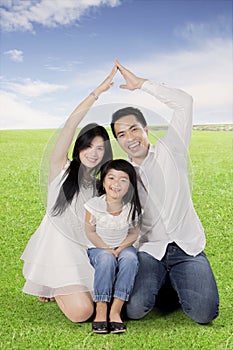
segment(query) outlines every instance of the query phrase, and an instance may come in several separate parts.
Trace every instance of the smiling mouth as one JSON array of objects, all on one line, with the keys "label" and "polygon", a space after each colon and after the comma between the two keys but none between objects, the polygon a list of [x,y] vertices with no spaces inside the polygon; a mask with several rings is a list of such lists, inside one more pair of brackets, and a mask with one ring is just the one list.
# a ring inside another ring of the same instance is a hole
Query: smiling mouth
[{"label": "smiling mouth", "polygon": [[122,189],[116,188],[112,188],[111,186],[110,190],[116,193],[120,192],[121,190]]},{"label": "smiling mouth", "polygon": [[97,158],[92,158],[86,157],[87,161],[92,162],[90,163],[94,163],[99,159]]},{"label": "smiling mouth", "polygon": [[133,150],[138,149],[140,146],[140,142],[138,141],[136,142],[135,142],[127,147],[130,148],[128,149]]}]

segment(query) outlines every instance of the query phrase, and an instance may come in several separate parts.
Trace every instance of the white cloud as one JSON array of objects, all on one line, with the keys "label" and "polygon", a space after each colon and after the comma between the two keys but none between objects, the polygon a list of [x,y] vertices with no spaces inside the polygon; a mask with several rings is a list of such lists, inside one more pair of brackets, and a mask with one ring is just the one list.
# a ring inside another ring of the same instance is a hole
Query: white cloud
[{"label": "white cloud", "polygon": [[[38,81],[33,81],[30,79],[19,80],[16,82],[8,81],[3,77],[1,77],[1,84],[5,91],[0,91],[0,103],[1,107],[0,116],[0,129],[10,129],[39,128],[50,128],[58,126],[64,121],[59,112],[60,116],[50,113],[43,111],[45,103],[48,107],[47,110],[51,110],[53,104],[50,99],[51,94],[68,88],[64,85],[50,84],[50,83]],[[45,95],[45,100],[39,100],[39,108],[37,98]],[[35,107],[36,103],[38,107]]]},{"label": "white cloud", "polygon": [[4,54],[8,56],[10,60],[14,61],[15,62],[23,62],[23,51],[15,49],[11,50],[9,50],[4,52]]},{"label": "white cloud", "polygon": [[48,94],[62,90],[66,90],[67,86],[63,85],[53,84],[47,82],[37,81],[33,81],[30,79],[25,79],[18,82],[6,81],[5,79],[4,83],[5,87],[9,90],[28,97],[37,97],[46,94]]},{"label": "white cloud", "polygon": [[45,69],[53,71],[64,72],[70,72],[74,70],[75,69],[77,65],[79,65],[83,63],[84,62],[76,60],[70,61],[63,61],[62,63],[60,59],[50,57],[49,60],[49,64],[45,65]]},{"label": "white cloud", "polygon": [[[219,38],[205,41],[202,46],[197,46],[191,49],[166,54],[162,53],[154,53],[142,60],[133,60],[121,62],[137,75],[146,78],[185,90],[194,97],[194,124],[207,123],[232,123],[232,45],[231,40]],[[108,73],[106,66],[110,71],[112,66],[111,62],[102,62],[102,69],[89,69],[72,77],[72,81],[66,81],[64,85],[50,84],[45,82],[33,81],[29,79],[11,82],[2,81],[6,91],[3,95],[4,108],[1,108],[1,118],[5,124],[5,128],[30,128],[33,122],[34,127],[43,128],[48,126],[45,115],[42,109],[53,110],[51,106],[56,106],[56,112],[64,117],[58,118],[49,115],[49,125],[56,128],[60,126],[66,117],[78,103],[100,83]],[[165,107],[152,96],[140,91],[133,91],[121,90],[117,87],[124,81],[119,74],[114,78],[115,86],[99,98],[96,105],[110,104],[117,107],[114,103],[122,103],[126,105],[138,105],[152,110],[170,120],[171,116],[171,110]],[[54,101],[42,101],[43,105],[37,109],[30,107],[22,98],[26,96],[34,106],[35,98],[42,95],[47,98],[50,91]],[[109,107],[105,110],[99,110],[94,120],[108,125],[113,107]],[[62,99],[59,94],[60,90],[65,90]],[[149,124],[153,124],[153,119],[148,119]],[[86,117],[83,124],[90,120]],[[18,95],[9,94],[9,91]]]},{"label": "white cloud", "polygon": [[[232,123],[232,40],[214,39],[205,41],[204,45],[195,47],[192,49],[166,54],[152,54],[144,60],[133,60],[120,62],[127,67],[137,75],[149,79],[167,84],[167,85],[183,89],[193,96],[194,100],[194,123],[209,123],[213,122],[218,123]],[[133,92],[116,89],[122,82],[121,76],[117,75],[115,79],[115,87],[108,92],[102,95],[97,104],[105,103],[118,102],[129,104],[140,105],[155,110],[169,120],[171,116],[171,111],[150,95],[136,91]],[[105,76],[108,72],[101,70],[90,71],[79,74],[74,84],[79,86],[86,93],[90,92]]]},{"label": "white cloud", "polygon": [[188,22],[179,27],[175,28],[175,35],[182,37],[188,40],[193,46],[194,43],[202,43],[207,38],[221,38],[232,37],[232,13],[227,15],[220,15],[215,18],[214,21],[209,20],[208,22]]},{"label": "white cloud", "polygon": [[9,31],[21,30],[24,31],[34,31],[33,25],[36,23],[49,27],[56,27],[60,25],[67,25],[79,21],[82,16],[88,13],[90,9],[103,6],[115,7],[120,5],[120,0],[52,0],[43,0],[36,2],[32,0],[16,0],[12,1],[2,1],[4,7],[0,8],[1,25],[4,30]]},{"label": "white cloud", "polygon": [[68,66],[62,65],[61,66],[57,65],[45,65],[45,69],[53,71],[62,72],[72,72],[73,69],[72,66]]},{"label": "white cloud", "polygon": [[1,110],[4,111],[1,116],[0,121],[0,129],[7,129],[44,128],[51,128],[62,124],[62,119],[48,113],[43,112],[39,110],[34,109],[23,100],[11,93],[4,92],[0,92],[0,100]]}]

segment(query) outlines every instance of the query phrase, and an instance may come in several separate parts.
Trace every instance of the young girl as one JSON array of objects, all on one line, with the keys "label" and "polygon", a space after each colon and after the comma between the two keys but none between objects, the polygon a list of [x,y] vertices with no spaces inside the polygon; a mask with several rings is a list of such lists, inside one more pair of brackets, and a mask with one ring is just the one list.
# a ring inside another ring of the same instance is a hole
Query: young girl
[{"label": "young girl", "polygon": [[46,214],[41,224],[29,241],[22,257],[24,264],[23,273],[26,281],[23,292],[38,296],[41,301],[55,299],[62,312],[73,322],[84,322],[92,315],[94,309],[93,302],[90,292],[93,288],[94,270],[90,263],[86,252],[87,242],[84,219],[85,212],[83,204],[95,194],[95,176],[102,164],[113,157],[109,137],[105,129],[94,123],[88,125],[81,130],[75,143],[71,161],[68,160],[67,155],[77,127],[89,109],[94,103],[100,94],[112,87],[112,80],[116,72],[115,66],[110,74],[74,111],[65,123],[51,156],[48,192],[48,201]]},{"label": "young girl", "polygon": [[[138,263],[136,251],[132,245],[136,240],[138,236],[141,210],[137,189],[136,173],[133,166],[123,159],[108,161],[101,169],[101,175],[99,189],[100,197],[94,197],[85,204],[86,212],[86,233],[89,240],[92,244],[88,250],[88,254],[91,263],[95,269],[94,284],[94,300],[96,303],[96,315],[92,325],[93,332],[98,333],[106,333],[109,331],[113,333],[121,333],[126,331],[126,327],[121,318],[121,312],[124,302],[128,300],[133,287],[134,281],[138,268]],[[107,321],[107,308],[113,297],[113,300],[109,315],[109,328]]]}]

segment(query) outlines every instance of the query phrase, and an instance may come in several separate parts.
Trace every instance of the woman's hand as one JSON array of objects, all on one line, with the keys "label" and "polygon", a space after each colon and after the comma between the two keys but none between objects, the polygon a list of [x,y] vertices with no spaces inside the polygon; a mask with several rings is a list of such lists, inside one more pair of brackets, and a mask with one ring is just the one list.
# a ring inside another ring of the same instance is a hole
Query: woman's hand
[{"label": "woman's hand", "polygon": [[111,72],[110,73],[100,85],[93,91],[96,96],[99,96],[101,93],[106,91],[110,89],[114,84],[114,82],[112,81],[118,69],[116,65],[115,64]]},{"label": "woman's hand", "polygon": [[140,78],[120,64],[118,60],[116,59],[115,58],[114,62],[116,66],[125,80],[125,84],[120,85],[120,88],[125,89],[131,90],[140,89],[142,85],[146,80],[147,79]]}]

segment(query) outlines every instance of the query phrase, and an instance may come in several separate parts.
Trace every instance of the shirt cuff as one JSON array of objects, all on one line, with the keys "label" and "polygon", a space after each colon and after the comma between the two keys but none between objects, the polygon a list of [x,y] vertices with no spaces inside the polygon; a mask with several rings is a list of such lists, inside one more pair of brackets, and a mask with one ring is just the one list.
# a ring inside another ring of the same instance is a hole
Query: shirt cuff
[{"label": "shirt cuff", "polygon": [[154,91],[155,88],[159,88],[162,84],[149,80],[147,80],[142,84],[141,89],[142,90],[146,92],[150,92],[153,88]]}]

